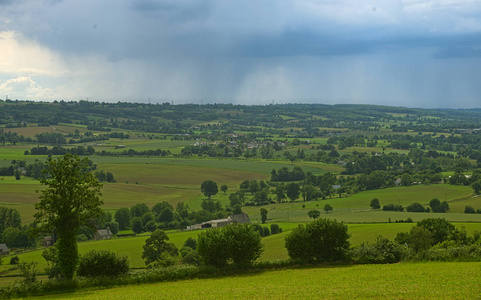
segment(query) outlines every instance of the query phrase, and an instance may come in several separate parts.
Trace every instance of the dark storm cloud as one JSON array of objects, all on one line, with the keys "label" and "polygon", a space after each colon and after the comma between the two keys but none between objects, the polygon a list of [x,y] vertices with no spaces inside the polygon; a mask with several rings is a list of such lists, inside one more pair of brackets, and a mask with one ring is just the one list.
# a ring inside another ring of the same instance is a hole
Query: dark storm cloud
[{"label": "dark storm cloud", "polygon": [[[457,96],[472,104],[479,94],[481,36],[481,5],[475,1],[463,0],[430,1],[414,0],[385,1],[377,0],[367,3],[353,0],[331,1],[285,1],[155,0],[13,1],[0,0],[5,9],[0,12],[0,31],[13,30],[26,40],[33,41],[59,55],[75,72],[84,74],[91,70],[96,71],[74,81],[105,94],[116,93],[124,97],[141,94],[145,96],[155,94],[182,101],[193,99],[222,99],[230,101],[288,101],[296,98],[302,101],[335,101],[330,99],[340,99],[348,102],[380,100],[392,105],[401,102],[413,106],[442,104]],[[94,76],[103,76],[97,81]]]}]

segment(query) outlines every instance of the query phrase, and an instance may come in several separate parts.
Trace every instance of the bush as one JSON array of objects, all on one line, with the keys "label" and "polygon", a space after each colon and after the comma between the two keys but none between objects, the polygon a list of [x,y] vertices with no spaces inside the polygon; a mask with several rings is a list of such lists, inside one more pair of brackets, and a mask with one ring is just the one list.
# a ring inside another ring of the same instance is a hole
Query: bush
[{"label": "bush", "polygon": [[281,232],[280,229],[279,225],[277,224],[271,224],[270,227],[271,234],[277,234]]},{"label": "bush", "polygon": [[402,211],[405,209],[401,206],[403,205],[395,204],[387,204],[389,205],[384,205],[383,207],[383,211]]},{"label": "bush", "polygon": [[145,224],[144,229],[149,232],[153,232],[157,229],[157,225],[154,220],[151,220],[149,221]]},{"label": "bush", "polygon": [[321,218],[314,221],[306,225],[300,225],[291,232],[285,239],[285,246],[291,259],[298,260],[305,262],[318,262],[335,261],[344,259],[349,245],[348,239],[347,226],[334,220]]},{"label": "bush", "polygon": [[142,232],[142,218],[138,217],[134,217],[133,219],[132,217],[131,223],[132,231],[137,234]]},{"label": "bush", "polygon": [[199,234],[197,250],[204,264],[219,267],[227,266],[228,260],[232,260],[235,265],[240,266],[248,266],[260,256],[263,251],[263,246],[261,242],[261,237],[259,233],[255,231],[253,227],[247,224],[234,224],[223,227],[210,229]]},{"label": "bush", "polygon": [[370,207],[373,209],[380,209],[380,203],[378,198],[373,198],[370,203]]},{"label": "bush", "polygon": [[409,212],[425,212],[425,208],[419,203],[413,203],[409,205],[408,205],[406,209],[408,213]]},{"label": "bush", "polygon": [[446,213],[448,210],[449,212],[449,205],[447,202],[447,201],[440,202],[440,200],[436,198],[434,198],[430,201],[429,205],[430,207],[432,212],[437,213]]},{"label": "bush", "polygon": [[371,244],[367,242],[362,244],[357,247],[353,248],[350,252],[351,258],[355,263],[362,264],[378,264],[395,263],[400,261],[402,257],[403,249],[401,246],[394,243],[388,239],[378,235],[375,242]]},{"label": "bush", "polygon": [[453,235],[455,231],[455,226],[443,218],[427,218],[417,223],[417,227],[422,227],[428,230],[432,233],[432,245],[437,244],[449,239],[449,237]]},{"label": "bush", "polygon": [[19,258],[18,256],[15,256],[11,257],[10,261],[10,265],[15,265],[19,264]]},{"label": "bush", "polygon": [[19,264],[19,268],[20,272],[24,278],[24,282],[27,283],[32,283],[36,282],[36,277],[38,273],[37,266],[37,262],[23,262]]},{"label": "bush", "polygon": [[189,237],[184,243],[184,247],[189,247],[194,250],[198,249],[197,248],[197,240],[191,237]]},{"label": "bush", "polygon": [[129,272],[129,265],[128,261],[127,256],[120,256],[115,253],[111,251],[105,250],[92,250],[85,254],[81,256],[80,259],[77,271],[77,276],[90,277],[117,277],[125,274]]},{"label": "bush", "polygon": [[201,260],[200,256],[197,251],[187,246],[184,246],[180,251],[182,257],[181,262],[182,264],[186,264],[198,266],[201,264]]},{"label": "bush", "polygon": [[262,230],[263,228],[263,232],[262,236],[265,237],[270,235],[271,234],[269,228],[267,227],[263,227]]},{"label": "bush", "polygon": [[464,212],[464,213],[469,214],[467,213],[473,214],[477,212],[475,210],[474,207],[470,206],[466,206]]},{"label": "bush", "polygon": [[57,279],[61,277],[61,273],[60,269],[58,265],[58,252],[57,248],[55,243],[55,245],[49,247],[42,252],[42,256],[47,262],[47,268],[46,266],[45,271],[47,274],[49,279],[53,279],[53,278]]},{"label": "bush", "polygon": [[220,228],[212,228],[200,233],[198,239],[197,249],[202,260],[203,264],[210,265],[216,267],[224,267],[227,263],[229,256],[229,252],[226,246],[226,242],[223,233]]},{"label": "bush", "polygon": [[146,241],[143,247],[143,251],[142,258],[145,259],[145,263],[148,267],[149,265],[156,266],[167,266],[175,264],[178,256],[178,250],[173,243],[169,242],[169,238],[163,230],[157,229],[151,235]]},{"label": "bush", "polygon": [[89,239],[85,234],[81,234],[79,235],[78,235],[76,239],[77,239],[78,242],[84,242],[89,240]]}]

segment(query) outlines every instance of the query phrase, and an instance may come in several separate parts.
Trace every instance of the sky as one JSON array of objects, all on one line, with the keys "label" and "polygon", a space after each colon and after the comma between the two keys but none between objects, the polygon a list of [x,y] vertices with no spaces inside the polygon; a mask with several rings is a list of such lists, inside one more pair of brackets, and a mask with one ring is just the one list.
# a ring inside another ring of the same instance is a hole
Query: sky
[{"label": "sky", "polygon": [[87,99],[91,101],[115,102],[120,101],[162,103],[228,103],[258,105],[274,103],[373,104],[428,108],[481,108],[481,0],[281,0],[60,0],[0,0],[0,98],[46,101]]}]

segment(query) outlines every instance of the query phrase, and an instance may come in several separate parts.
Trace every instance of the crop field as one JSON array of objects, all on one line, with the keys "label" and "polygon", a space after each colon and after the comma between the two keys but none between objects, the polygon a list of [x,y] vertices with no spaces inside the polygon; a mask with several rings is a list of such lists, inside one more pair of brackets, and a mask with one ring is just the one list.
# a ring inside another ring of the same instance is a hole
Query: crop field
[{"label": "crop field", "polygon": [[188,299],[219,299],[232,298],[255,299],[311,299],[315,298],[330,299],[441,299],[477,299],[481,292],[481,284],[479,278],[481,271],[481,263],[400,263],[402,264],[383,265],[328,266],[324,267],[277,270],[218,278],[188,280],[151,284],[145,284],[134,288],[129,286],[97,291],[90,291],[41,297],[37,299],[77,299],[81,298],[98,299]]},{"label": "crop field", "polygon": [[[391,188],[361,192],[347,197],[343,196],[342,198],[335,197],[331,199],[303,202],[302,201],[274,204],[264,206],[268,211],[268,218],[274,221],[281,222],[306,222],[310,220],[307,214],[309,210],[314,209],[321,211],[323,217],[335,218],[339,221],[355,223],[362,222],[388,222],[390,218],[394,222],[397,220],[404,220],[409,217],[416,221],[426,218],[435,217],[442,217],[452,221],[474,221],[481,222],[481,215],[477,214],[463,214],[465,205],[470,205],[481,208],[481,198],[477,197],[471,198],[472,190],[470,187],[439,184],[441,185],[418,186]],[[399,212],[376,210],[372,210],[369,205],[372,198],[378,198],[382,206],[388,204],[400,204],[406,206],[414,202],[418,202],[427,206],[431,199],[436,198],[453,204],[452,212],[445,214],[425,213]],[[243,210],[255,219],[259,218],[259,207],[246,206]],[[334,209],[330,214],[324,214],[323,209],[326,204],[330,204]]]},{"label": "crop field", "polygon": [[37,134],[48,132],[58,132],[58,131],[55,127],[51,126],[47,127],[30,126],[28,127],[8,128],[4,128],[5,133],[6,132],[14,132],[18,134],[18,135],[22,135],[26,137],[33,137]]}]

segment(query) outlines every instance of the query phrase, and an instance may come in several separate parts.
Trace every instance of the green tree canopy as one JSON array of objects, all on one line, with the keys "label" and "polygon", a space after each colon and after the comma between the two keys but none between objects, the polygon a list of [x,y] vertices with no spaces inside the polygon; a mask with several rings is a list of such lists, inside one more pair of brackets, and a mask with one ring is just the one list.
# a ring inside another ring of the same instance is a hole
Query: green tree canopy
[{"label": "green tree canopy", "polygon": [[308,212],[308,216],[311,218],[316,219],[321,216],[319,215],[321,214],[319,210],[313,209]]},{"label": "green tree canopy", "polygon": [[154,264],[163,265],[169,264],[172,260],[172,258],[178,257],[178,249],[173,243],[169,242],[169,238],[163,230],[157,229],[151,235],[146,241],[143,247],[143,252],[142,257],[145,261],[145,265],[150,265]]},{"label": "green tree canopy", "polygon": [[298,259],[307,262],[316,262],[335,261],[343,259],[349,246],[349,238],[348,229],[346,225],[330,219],[321,218],[305,225],[300,225],[291,232],[285,239],[285,247],[287,248],[288,254],[292,259]]},{"label": "green tree canopy", "polygon": [[262,224],[266,224],[265,223],[267,219],[268,212],[267,209],[263,208],[260,208],[260,212]]},{"label": "green tree canopy", "polygon": [[90,166],[90,161],[86,158],[82,159],[75,155],[67,154],[57,159],[49,158],[46,164],[47,179],[42,179],[40,182],[48,187],[39,191],[39,195],[40,202],[36,203],[35,207],[37,211],[34,216],[36,221],[39,225],[38,230],[49,232],[55,228],[58,238],[58,245],[59,267],[63,276],[69,279],[73,277],[78,261],[78,252],[76,236],[81,225],[86,225],[92,218],[100,215],[101,211],[100,206],[104,203],[100,198],[101,194],[100,190],[102,186],[95,177],[94,175],[89,172]]},{"label": "green tree canopy", "polygon": [[116,222],[118,222],[120,231],[121,230],[125,230],[130,224],[131,216],[130,211],[128,208],[124,207],[123,208],[119,208],[115,213],[114,218]]},{"label": "green tree canopy", "polygon": [[209,199],[218,193],[218,188],[217,183],[211,180],[205,180],[201,185],[201,192]]}]

